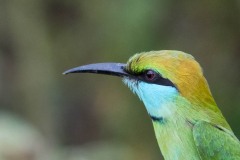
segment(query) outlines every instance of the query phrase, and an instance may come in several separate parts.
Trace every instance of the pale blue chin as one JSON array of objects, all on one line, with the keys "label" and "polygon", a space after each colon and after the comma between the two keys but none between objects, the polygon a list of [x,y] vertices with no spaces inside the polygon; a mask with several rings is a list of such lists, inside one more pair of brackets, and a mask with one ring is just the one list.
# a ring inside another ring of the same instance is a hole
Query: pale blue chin
[{"label": "pale blue chin", "polygon": [[123,81],[133,92],[133,93],[137,94],[140,99],[144,104],[150,116],[161,118],[159,117],[164,118],[171,115],[174,111],[176,108],[174,101],[178,94],[179,94],[178,90],[174,87],[170,86],[166,86],[155,84],[148,83],[127,78],[124,78]]}]

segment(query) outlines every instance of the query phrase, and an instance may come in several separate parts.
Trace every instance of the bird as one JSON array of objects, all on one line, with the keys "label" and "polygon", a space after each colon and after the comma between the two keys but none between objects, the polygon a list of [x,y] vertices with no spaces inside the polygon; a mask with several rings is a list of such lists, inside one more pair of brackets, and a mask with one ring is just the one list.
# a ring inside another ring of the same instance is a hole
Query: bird
[{"label": "bird", "polygon": [[154,51],[138,53],[132,56],[127,63],[101,63],[89,64],[73,68],[66,71],[62,74],[77,73],[92,73],[110,75],[121,77],[123,81],[130,89],[135,94],[136,94],[143,103],[152,122],[157,141],[162,154],[165,160],[236,160],[240,159],[240,142],[233,132],[231,128],[218,107],[210,91],[208,83],[203,74],[203,71],[200,65],[193,56],[184,52],[175,50],[161,50],[159,51]]}]

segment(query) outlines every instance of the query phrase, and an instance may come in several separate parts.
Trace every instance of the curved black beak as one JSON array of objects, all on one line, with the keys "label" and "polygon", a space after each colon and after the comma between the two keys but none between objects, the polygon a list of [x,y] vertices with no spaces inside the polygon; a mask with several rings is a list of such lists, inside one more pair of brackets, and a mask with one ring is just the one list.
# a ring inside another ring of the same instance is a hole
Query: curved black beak
[{"label": "curved black beak", "polygon": [[70,69],[64,72],[63,74],[78,73],[88,73],[105,74],[110,75],[123,77],[127,77],[132,76],[126,72],[125,69],[126,64],[120,63],[97,63],[95,64],[90,64],[77,67]]}]

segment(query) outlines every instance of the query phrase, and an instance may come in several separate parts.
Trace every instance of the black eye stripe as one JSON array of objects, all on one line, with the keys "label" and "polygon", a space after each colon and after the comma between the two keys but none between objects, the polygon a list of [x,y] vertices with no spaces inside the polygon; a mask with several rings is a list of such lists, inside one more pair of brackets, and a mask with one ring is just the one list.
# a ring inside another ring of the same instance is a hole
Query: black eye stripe
[{"label": "black eye stripe", "polygon": [[149,83],[161,85],[166,86],[171,86],[176,88],[176,87],[169,79],[163,78],[160,74],[153,70],[149,69],[150,70],[145,70],[137,75],[135,76],[137,76],[139,80]]},{"label": "black eye stripe", "polygon": [[[140,72],[136,72],[136,71],[130,69],[129,71],[129,68],[131,68],[130,66],[127,70],[127,68],[125,68],[125,71],[131,75],[133,75],[129,77],[135,79],[136,79],[140,81],[144,81],[144,82],[152,84],[156,84],[164,86],[171,86],[177,89],[177,87],[168,79],[164,78],[157,72],[151,69],[147,69]],[[147,80],[146,77],[145,73],[148,71],[151,71],[155,73],[155,75],[154,79],[150,80]]]}]

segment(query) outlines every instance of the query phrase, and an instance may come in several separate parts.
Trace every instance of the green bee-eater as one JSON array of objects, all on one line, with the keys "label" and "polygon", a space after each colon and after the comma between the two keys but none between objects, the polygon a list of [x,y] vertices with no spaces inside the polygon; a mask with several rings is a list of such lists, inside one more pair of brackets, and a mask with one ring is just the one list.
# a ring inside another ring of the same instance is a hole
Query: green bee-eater
[{"label": "green bee-eater", "polygon": [[122,77],[125,84],[136,94],[144,104],[153,124],[155,133],[161,152],[166,160],[226,160],[224,159],[235,160],[240,159],[240,142],[236,137],[214,101],[206,80],[203,75],[202,69],[198,63],[191,55],[178,51],[162,50],[164,51],[154,51],[137,54],[130,58],[127,64],[117,63],[101,63],[85,65],[68,70],[64,74],[73,73],[96,73],[113,75]]}]

